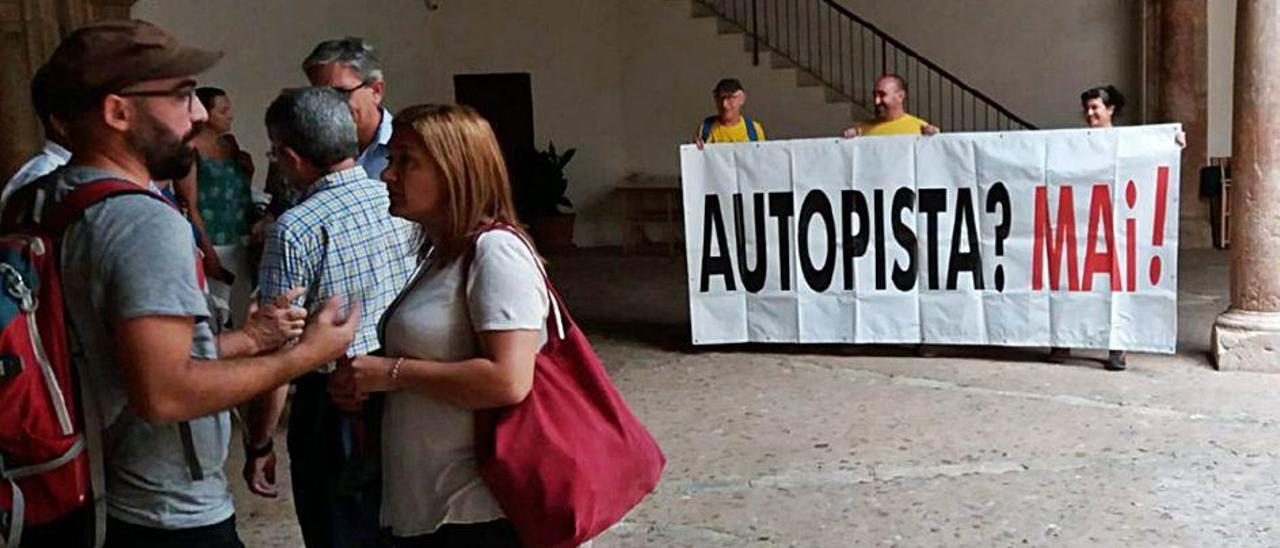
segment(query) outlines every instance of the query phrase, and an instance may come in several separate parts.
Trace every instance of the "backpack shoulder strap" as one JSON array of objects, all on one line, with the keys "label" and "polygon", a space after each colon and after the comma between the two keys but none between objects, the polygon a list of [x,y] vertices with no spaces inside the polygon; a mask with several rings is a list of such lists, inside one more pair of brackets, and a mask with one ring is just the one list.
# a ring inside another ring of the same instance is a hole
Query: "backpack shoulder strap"
[{"label": "backpack shoulder strap", "polygon": [[60,201],[53,206],[49,216],[44,224],[53,231],[60,232],[76,219],[88,208],[111,197],[128,194],[143,194],[168,203],[164,198],[153,193],[149,190],[134,183],[117,179],[105,179],[86,184],[70,192]]},{"label": "backpack shoulder strap", "polygon": [[760,140],[754,121],[750,116],[743,115],[745,126],[749,141],[755,142]]},{"label": "backpack shoulder strap", "polygon": [[703,119],[700,131],[700,136],[702,141],[707,141],[710,137],[713,125],[717,118],[716,116],[710,116]]}]

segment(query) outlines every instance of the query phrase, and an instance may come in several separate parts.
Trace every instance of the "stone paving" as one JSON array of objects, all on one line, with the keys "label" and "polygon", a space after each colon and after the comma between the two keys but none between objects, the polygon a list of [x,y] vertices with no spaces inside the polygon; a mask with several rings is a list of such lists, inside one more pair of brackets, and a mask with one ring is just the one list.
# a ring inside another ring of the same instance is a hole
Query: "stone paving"
[{"label": "stone paving", "polygon": [[[1178,355],[1133,355],[1127,372],[1103,371],[1105,352],[1087,353],[1064,365],[1044,364],[1045,349],[940,348],[936,357],[920,358],[908,347],[766,345],[700,348],[690,347],[683,263],[670,259],[590,253],[553,262],[553,276],[631,405],[658,437],[670,461],[660,488],[619,525],[594,542],[597,547],[750,546],[1277,546],[1276,499],[1280,492],[1280,439],[1276,439],[1278,375],[1215,372],[1207,361],[1209,330],[1215,315],[1226,306],[1227,259],[1224,252],[1183,252]],[[260,500],[244,492],[237,461],[228,465],[236,484],[241,534],[249,546],[300,546],[285,474],[280,501]]]}]

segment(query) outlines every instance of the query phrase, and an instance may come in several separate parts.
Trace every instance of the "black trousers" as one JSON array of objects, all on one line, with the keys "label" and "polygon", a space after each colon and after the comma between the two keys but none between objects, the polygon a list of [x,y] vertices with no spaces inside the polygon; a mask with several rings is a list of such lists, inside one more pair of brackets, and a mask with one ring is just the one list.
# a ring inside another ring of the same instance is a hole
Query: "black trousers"
[{"label": "black trousers", "polygon": [[404,538],[394,538],[392,543],[395,548],[447,548],[458,547],[481,548],[520,548],[521,545],[515,530],[510,521],[503,519],[477,524],[446,524],[431,534]]},{"label": "black trousers", "polygon": [[65,517],[48,524],[37,526],[28,525],[24,528],[21,545],[24,548],[88,548],[93,546],[94,535],[93,503],[91,499],[84,506]]},{"label": "black trousers", "polygon": [[106,538],[104,548],[246,548],[237,535],[234,516],[222,522],[207,526],[176,530],[158,529],[126,523],[112,518],[108,518]]},{"label": "black trousers", "polygon": [[[376,452],[380,406],[371,399],[364,420],[345,415],[335,407],[327,390],[327,375],[313,373],[298,379],[291,407],[287,440],[295,508],[305,544],[308,548],[359,548],[379,546],[379,508],[381,500],[380,455]],[[359,423],[364,430],[364,441],[345,435],[340,422]],[[351,458],[344,456],[346,449],[354,450]]]}]

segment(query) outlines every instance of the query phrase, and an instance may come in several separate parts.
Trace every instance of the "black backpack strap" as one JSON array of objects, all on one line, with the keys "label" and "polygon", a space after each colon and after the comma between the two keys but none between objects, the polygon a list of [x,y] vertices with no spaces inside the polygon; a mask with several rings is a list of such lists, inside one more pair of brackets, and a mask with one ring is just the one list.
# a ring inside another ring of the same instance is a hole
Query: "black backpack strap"
[{"label": "black backpack strap", "polygon": [[717,119],[717,116],[710,116],[703,119],[700,131],[700,136],[702,141],[706,142],[710,137],[713,126]]},{"label": "black backpack strap", "polygon": [[204,479],[202,468],[198,455],[195,448],[194,439],[189,421],[180,421],[178,425],[184,456],[192,481],[200,481]]}]

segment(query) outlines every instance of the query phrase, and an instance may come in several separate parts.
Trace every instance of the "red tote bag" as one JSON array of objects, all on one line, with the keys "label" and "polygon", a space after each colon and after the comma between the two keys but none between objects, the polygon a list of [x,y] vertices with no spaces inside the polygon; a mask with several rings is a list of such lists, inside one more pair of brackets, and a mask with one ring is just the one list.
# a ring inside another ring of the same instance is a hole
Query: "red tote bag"
[{"label": "red tote bag", "polygon": [[[624,402],[584,334],[568,314],[561,299],[542,272],[553,308],[547,319],[547,341],[537,355],[532,390],[524,401],[512,407],[477,412],[477,446],[480,474],[516,530],[523,545],[529,548],[573,547],[590,540],[617,522],[657,486],[666,461],[657,443]],[[524,239],[522,234],[500,225],[492,229],[510,231]]]}]

